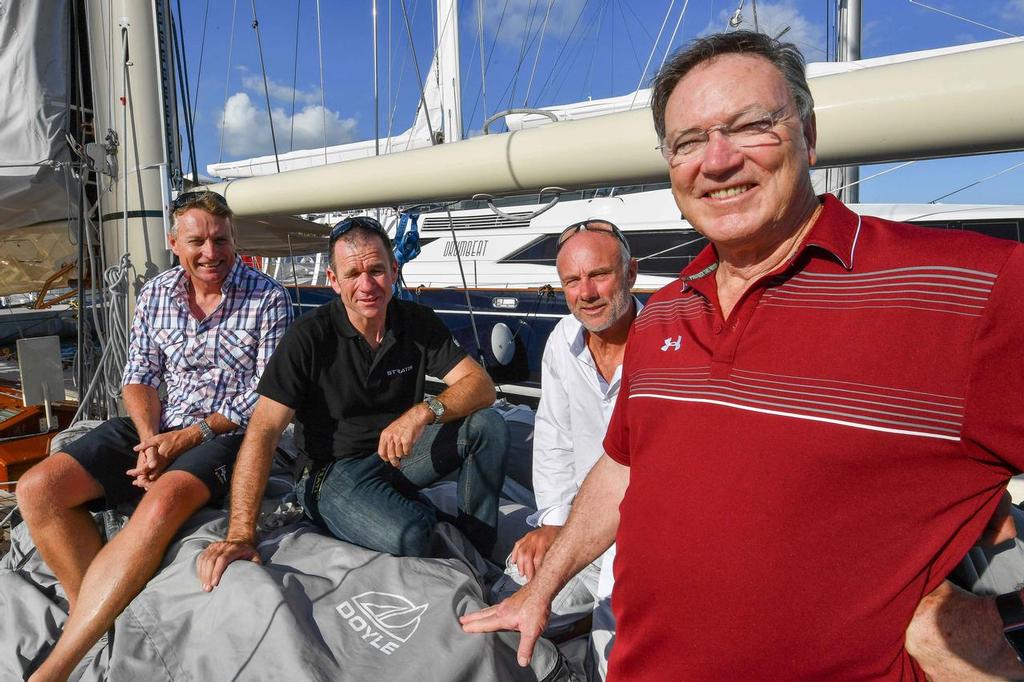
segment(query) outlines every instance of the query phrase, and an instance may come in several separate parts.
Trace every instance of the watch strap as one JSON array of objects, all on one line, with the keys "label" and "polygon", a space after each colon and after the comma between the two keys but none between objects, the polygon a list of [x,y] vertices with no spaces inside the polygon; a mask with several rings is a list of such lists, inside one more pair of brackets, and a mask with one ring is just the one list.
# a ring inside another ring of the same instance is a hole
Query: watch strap
[{"label": "watch strap", "polygon": [[201,442],[205,443],[213,439],[216,435],[212,428],[206,420],[202,419],[197,422],[197,425],[201,433]]},{"label": "watch strap", "polygon": [[434,397],[423,399],[423,402],[433,414],[434,418],[430,425],[435,425],[439,424],[446,410],[445,406],[441,401]]}]

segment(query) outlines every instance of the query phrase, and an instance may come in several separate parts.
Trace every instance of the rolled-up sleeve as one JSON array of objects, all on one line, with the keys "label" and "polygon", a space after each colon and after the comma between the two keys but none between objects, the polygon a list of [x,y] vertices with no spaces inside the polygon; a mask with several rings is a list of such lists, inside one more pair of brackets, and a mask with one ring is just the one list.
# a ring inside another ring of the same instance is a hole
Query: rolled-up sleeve
[{"label": "rolled-up sleeve", "polygon": [[145,286],[141,291],[137,300],[129,342],[127,361],[122,380],[122,385],[136,384],[150,386],[155,388],[159,386],[163,372],[163,353],[152,337],[152,310],[154,293],[152,286]]},{"label": "rolled-up sleeve", "polygon": [[223,402],[218,412],[231,421],[243,428],[247,425],[259,397],[256,388],[270,358],[293,318],[291,302],[285,290],[279,286],[275,286],[267,292],[258,317],[258,339],[256,345],[256,356],[255,369],[244,390],[239,392],[229,399]]}]

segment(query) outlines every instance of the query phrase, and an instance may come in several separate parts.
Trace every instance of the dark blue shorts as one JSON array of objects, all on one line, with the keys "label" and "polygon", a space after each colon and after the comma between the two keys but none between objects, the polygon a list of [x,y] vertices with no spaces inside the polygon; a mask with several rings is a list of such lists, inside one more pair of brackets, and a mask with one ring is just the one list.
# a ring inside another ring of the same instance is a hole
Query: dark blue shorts
[{"label": "dark blue shorts", "polygon": [[[63,451],[73,457],[104,489],[103,508],[115,508],[122,504],[137,504],[145,490],[132,484],[133,479],[124,472],[135,468],[138,458],[133,448],[140,441],[132,419],[121,417],[108,420],[83,436],[64,447]],[[183,453],[163,471],[187,471],[201,480],[210,492],[209,505],[218,505],[229,490],[231,473],[237,452],[243,438],[241,434],[219,435]]]}]

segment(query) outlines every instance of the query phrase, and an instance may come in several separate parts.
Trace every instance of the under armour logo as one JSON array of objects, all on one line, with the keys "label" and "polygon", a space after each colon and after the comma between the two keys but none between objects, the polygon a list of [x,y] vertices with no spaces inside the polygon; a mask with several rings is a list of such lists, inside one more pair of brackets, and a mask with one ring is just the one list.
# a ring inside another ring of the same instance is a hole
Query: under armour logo
[{"label": "under armour logo", "polygon": [[671,349],[676,351],[680,350],[682,338],[681,335],[672,340],[671,336],[664,339],[664,343],[660,350],[663,352],[668,351],[671,347]]}]

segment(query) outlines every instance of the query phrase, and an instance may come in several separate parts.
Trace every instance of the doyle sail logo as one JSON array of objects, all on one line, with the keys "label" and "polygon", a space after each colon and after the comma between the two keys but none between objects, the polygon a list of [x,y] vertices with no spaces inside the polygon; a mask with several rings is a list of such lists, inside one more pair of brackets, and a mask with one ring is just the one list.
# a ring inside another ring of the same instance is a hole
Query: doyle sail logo
[{"label": "doyle sail logo", "polygon": [[387,655],[391,654],[414,635],[420,624],[422,616],[429,604],[416,605],[401,595],[369,591],[363,593],[344,601],[337,606],[337,610],[351,629],[360,635],[361,639],[369,645]]}]

